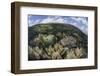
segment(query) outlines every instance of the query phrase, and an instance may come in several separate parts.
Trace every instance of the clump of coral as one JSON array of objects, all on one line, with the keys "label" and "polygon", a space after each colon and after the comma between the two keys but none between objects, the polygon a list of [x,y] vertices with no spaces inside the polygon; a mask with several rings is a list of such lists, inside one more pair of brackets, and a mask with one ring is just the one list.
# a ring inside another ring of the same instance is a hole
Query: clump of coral
[{"label": "clump of coral", "polygon": [[60,59],[71,59],[86,58],[87,56],[87,35],[86,35],[77,28],[71,25],[67,24],[51,23],[47,23],[49,24],[38,24],[28,28],[29,29],[28,38],[28,59],[31,60],[45,60]]}]

